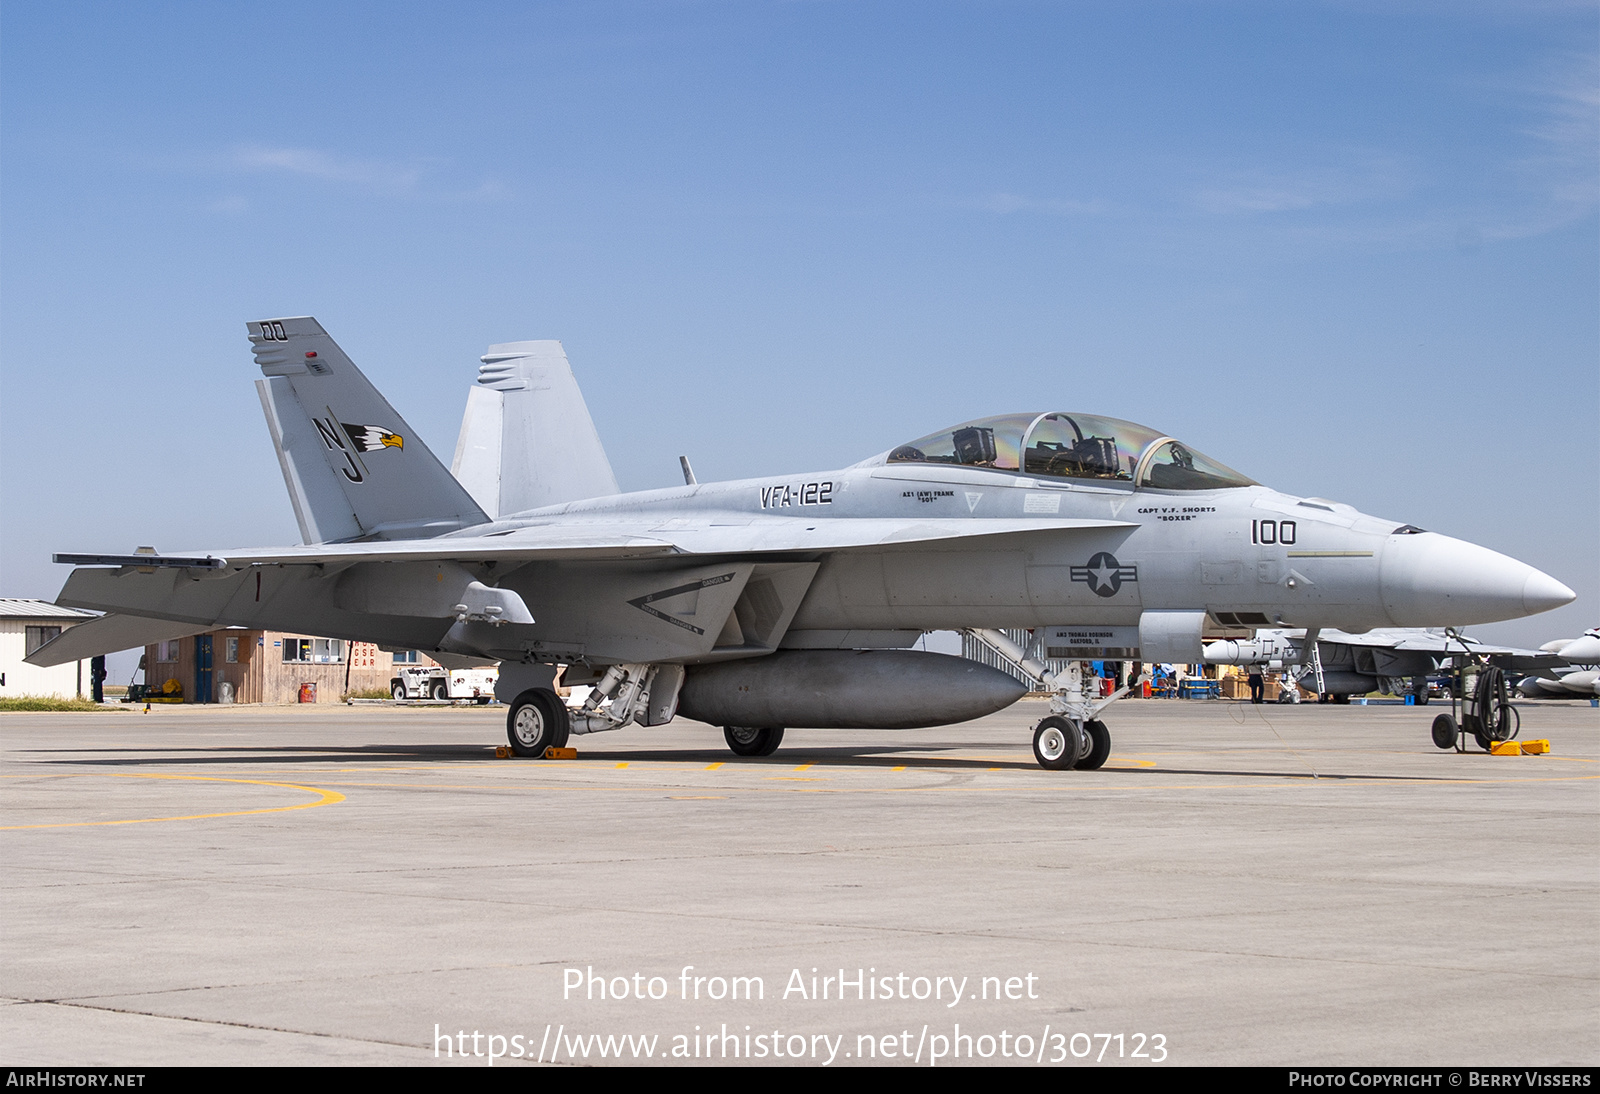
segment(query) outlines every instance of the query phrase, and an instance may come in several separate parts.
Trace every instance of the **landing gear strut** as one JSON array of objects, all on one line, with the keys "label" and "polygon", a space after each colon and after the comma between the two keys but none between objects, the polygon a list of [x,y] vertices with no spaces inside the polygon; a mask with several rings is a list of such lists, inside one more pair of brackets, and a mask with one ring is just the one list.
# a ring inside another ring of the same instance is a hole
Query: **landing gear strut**
[{"label": "landing gear strut", "polygon": [[1081,668],[1074,661],[1063,673],[1054,673],[999,631],[987,629],[974,629],[968,633],[1014,663],[1022,670],[1052,692],[1050,715],[1040,721],[1034,730],[1033,747],[1036,760],[1042,767],[1052,770],[1095,770],[1103,766],[1110,755],[1111,741],[1109,730],[1097,716],[1101,711],[1128,693],[1134,684],[1119,689],[1106,698],[1091,700],[1083,693]]}]

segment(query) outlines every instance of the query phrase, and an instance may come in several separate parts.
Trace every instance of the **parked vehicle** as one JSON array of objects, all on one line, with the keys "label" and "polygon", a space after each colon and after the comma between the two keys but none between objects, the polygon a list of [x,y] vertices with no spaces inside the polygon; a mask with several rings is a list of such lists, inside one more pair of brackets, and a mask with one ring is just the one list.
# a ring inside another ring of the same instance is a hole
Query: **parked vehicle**
[{"label": "parked vehicle", "polygon": [[395,700],[471,700],[487,705],[492,699],[498,673],[496,668],[447,670],[439,666],[406,665],[398,668],[398,674],[391,682],[391,694]]}]

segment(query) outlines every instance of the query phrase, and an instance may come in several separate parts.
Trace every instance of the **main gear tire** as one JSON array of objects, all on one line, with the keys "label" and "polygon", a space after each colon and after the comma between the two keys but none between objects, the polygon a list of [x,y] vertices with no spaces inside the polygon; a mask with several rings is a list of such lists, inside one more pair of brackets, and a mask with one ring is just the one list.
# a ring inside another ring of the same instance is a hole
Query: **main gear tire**
[{"label": "main gear tire", "polygon": [[1099,770],[1109,757],[1111,748],[1111,739],[1108,728],[1100,720],[1088,720],[1082,726],[1087,739],[1088,748],[1086,753],[1080,757],[1074,768],[1078,770]]},{"label": "main gear tire", "polygon": [[1042,719],[1035,730],[1033,738],[1033,752],[1039,765],[1049,770],[1070,770],[1077,766],[1088,751],[1088,740],[1082,728],[1069,720],[1055,715]]},{"label": "main gear tire", "polygon": [[522,692],[512,703],[507,717],[507,735],[510,746],[516,755],[524,757],[542,757],[549,747],[565,747],[569,736],[570,722],[566,707],[555,693],[548,689],[538,688]]},{"label": "main gear tire", "polygon": [[724,734],[727,745],[736,755],[751,757],[764,757],[772,754],[778,749],[783,737],[784,729],[780,727],[747,727],[729,726],[724,728]]}]

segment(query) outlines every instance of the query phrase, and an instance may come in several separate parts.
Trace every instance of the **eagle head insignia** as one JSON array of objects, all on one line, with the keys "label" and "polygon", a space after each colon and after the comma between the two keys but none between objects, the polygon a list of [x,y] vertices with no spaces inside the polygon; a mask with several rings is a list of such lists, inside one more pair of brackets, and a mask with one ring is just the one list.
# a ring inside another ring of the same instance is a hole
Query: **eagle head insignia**
[{"label": "eagle head insignia", "polygon": [[374,425],[357,425],[346,423],[340,423],[357,449],[362,452],[371,452],[390,447],[403,450],[403,437],[383,427]]}]

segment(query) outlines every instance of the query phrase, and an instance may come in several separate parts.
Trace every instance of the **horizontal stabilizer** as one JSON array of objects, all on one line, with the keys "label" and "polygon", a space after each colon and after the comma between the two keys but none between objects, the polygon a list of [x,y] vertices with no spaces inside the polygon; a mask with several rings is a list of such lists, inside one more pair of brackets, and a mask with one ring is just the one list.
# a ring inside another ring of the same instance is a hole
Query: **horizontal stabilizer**
[{"label": "horizontal stabilizer", "polygon": [[191,624],[130,615],[110,614],[64,629],[62,633],[24,659],[27,663],[43,667],[50,667],[191,635],[209,629]]},{"label": "horizontal stabilizer", "polygon": [[188,568],[209,569],[222,568],[226,563],[221,559],[210,556],[166,556],[154,554],[73,554],[57,553],[52,556],[53,563],[92,566],[131,566],[151,568]]}]

